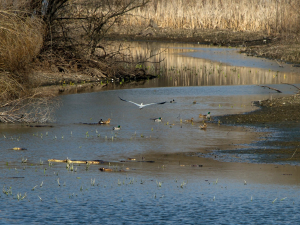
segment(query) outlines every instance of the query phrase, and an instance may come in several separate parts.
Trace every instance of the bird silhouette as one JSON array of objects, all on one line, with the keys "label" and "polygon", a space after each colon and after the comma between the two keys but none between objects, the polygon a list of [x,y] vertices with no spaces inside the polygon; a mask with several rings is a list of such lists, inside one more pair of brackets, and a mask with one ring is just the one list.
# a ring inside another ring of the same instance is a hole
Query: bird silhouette
[{"label": "bird silhouette", "polygon": [[120,99],[121,100],[127,102],[132,103],[136,105],[141,109],[147,106],[153,105],[156,104],[165,104],[166,102],[167,101],[158,103],[154,103],[142,104],[144,103],[139,104],[132,101],[130,101],[123,99],[119,97]]}]

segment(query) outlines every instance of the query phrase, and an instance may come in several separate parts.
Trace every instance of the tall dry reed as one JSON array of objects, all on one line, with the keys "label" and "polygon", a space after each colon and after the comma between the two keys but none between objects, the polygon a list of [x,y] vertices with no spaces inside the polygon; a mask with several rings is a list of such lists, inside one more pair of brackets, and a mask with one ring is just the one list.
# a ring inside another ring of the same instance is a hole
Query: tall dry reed
[{"label": "tall dry reed", "polygon": [[[138,17],[129,16],[122,21],[126,24],[138,26],[151,19],[163,28],[196,29],[230,29],[236,31],[262,31],[270,33],[291,32],[298,32],[300,29],[300,0],[213,0],[153,0],[146,8],[137,8],[132,14]],[[145,17],[147,20],[140,19]]]},{"label": "tall dry reed", "polygon": [[12,72],[15,72],[23,69],[32,59],[38,55],[42,46],[43,42],[43,34],[44,36],[43,26],[41,20],[29,15],[25,16],[20,16],[16,13],[12,11],[8,11],[0,10],[0,69]]}]

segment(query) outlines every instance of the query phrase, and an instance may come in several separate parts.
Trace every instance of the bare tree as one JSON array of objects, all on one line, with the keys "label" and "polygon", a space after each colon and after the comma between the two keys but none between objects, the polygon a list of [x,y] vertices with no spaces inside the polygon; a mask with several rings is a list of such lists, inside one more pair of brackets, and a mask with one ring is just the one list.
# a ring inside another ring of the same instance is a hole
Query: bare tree
[{"label": "bare tree", "polygon": [[[81,67],[84,63],[88,66],[96,67],[105,74],[109,73],[125,77],[132,77],[132,73],[120,68],[122,63],[118,64],[116,59],[124,59],[123,51],[123,47],[120,45],[118,50],[108,53],[105,45],[101,42],[109,30],[115,24],[122,21],[122,16],[129,15],[131,11],[137,8],[146,6],[150,0],[56,0],[15,0],[11,2],[8,1],[7,6],[14,15],[18,15],[20,27],[24,27],[25,32],[29,30],[22,23],[34,21],[35,18],[44,21],[28,27],[33,28],[40,27],[40,34],[44,34],[44,41],[42,37],[40,46],[36,39],[30,37],[30,41],[26,42],[26,46],[30,46],[34,51],[32,51],[32,59],[28,57],[28,50],[26,50],[26,56],[22,58],[22,62],[29,62],[40,53],[39,58],[44,57],[48,61],[53,59],[52,63],[64,61],[68,64],[75,61],[77,69],[77,62],[81,62]],[[3,51],[0,55],[0,67],[4,68],[0,75],[0,122],[46,122],[51,120],[51,113],[59,103],[50,96],[44,96],[40,93],[30,93],[30,84],[20,77],[26,77],[26,72],[22,74],[18,71],[9,71],[1,65],[7,65],[8,60],[4,60]],[[16,38],[7,38],[4,40],[14,40],[11,46],[15,46]],[[20,49],[25,49],[23,42],[19,41]],[[7,33],[6,30],[1,32],[2,26],[0,30],[0,37]],[[97,49],[102,49],[102,56],[99,55]],[[11,55],[11,48],[8,51],[7,57]],[[18,50],[16,55],[20,56],[20,51]],[[23,40],[24,36],[18,35]],[[29,34],[35,34],[30,30]],[[14,65],[8,68],[16,68]]]},{"label": "bare tree", "polygon": [[82,0],[76,0],[72,1],[64,0],[50,0],[46,1],[42,0],[30,0],[29,8],[34,13],[42,16],[47,28],[46,43],[48,43],[47,47],[56,48],[61,48],[61,46],[74,50],[84,46],[87,50],[87,53],[94,55],[96,48],[104,48],[99,44],[109,29],[116,23],[122,19],[122,16],[127,15],[133,10],[140,7],[145,7],[151,0],[92,0],[88,1]]}]

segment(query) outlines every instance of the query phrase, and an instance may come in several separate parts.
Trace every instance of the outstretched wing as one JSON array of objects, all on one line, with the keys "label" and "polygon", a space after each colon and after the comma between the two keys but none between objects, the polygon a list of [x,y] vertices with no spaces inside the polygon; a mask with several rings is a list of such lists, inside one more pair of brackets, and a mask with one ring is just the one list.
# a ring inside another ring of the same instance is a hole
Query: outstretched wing
[{"label": "outstretched wing", "polygon": [[132,103],[138,106],[142,106],[140,104],[130,101],[123,99],[120,97],[119,96],[120,100],[127,102]]},{"label": "outstretched wing", "polygon": [[144,106],[147,106],[155,104],[165,104],[167,102],[165,101],[166,102],[154,103],[144,104]]}]

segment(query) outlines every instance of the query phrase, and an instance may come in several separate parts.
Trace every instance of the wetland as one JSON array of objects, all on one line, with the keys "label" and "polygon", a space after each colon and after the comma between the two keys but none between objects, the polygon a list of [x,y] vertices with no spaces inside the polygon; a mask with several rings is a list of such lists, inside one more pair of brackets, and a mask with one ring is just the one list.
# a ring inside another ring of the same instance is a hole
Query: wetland
[{"label": "wetland", "polygon": [[[286,63],[282,68],[274,61],[268,59],[247,57],[234,48],[207,47],[196,44],[185,44],[146,42],[132,42],[132,50],[137,56],[145,54],[157,55],[155,60],[163,60],[159,67],[148,65],[147,70],[156,74],[158,78],[127,83],[120,80],[82,90],[79,86],[73,85],[69,93],[58,94],[62,106],[55,111],[55,120],[48,126],[37,127],[24,124],[0,124],[2,159],[0,163],[2,185],[0,218],[3,224],[36,223],[50,224],[57,223],[148,224],[158,223],[187,224],[228,223],[266,223],[270,224],[295,223],[299,220],[299,157],[297,153],[299,120],[290,113],[281,115],[282,107],[288,107],[288,101],[297,101],[297,88],[283,83],[300,84],[299,70]],[[52,158],[78,160],[102,160],[100,165],[57,163],[47,161]],[[146,103],[167,101],[162,105],[152,105],[141,110],[132,104],[120,100],[119,96],[127,100]],[[259,111],[262,119],[276,113],[281,120],[254,121]],[[199,114],[209,113],[213,116],[210,120],[200,118]],[[106,120],[111,119],[110,124],[96,125],[100,119]],[[109,168],[112,172],[100,172],[99,167]],[[260,86],[263,85],[279,89],[282,93]],[[199,128],[205,121],[207,125],[205,131]],[[155,122],[152,118],[159,118],[163,121]],[[27,150],[13,150],[16,146]],[[255,115],[250,122],[248,115]],[[119,125],[121,130],[112,130]]]}]

